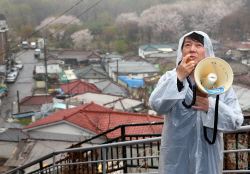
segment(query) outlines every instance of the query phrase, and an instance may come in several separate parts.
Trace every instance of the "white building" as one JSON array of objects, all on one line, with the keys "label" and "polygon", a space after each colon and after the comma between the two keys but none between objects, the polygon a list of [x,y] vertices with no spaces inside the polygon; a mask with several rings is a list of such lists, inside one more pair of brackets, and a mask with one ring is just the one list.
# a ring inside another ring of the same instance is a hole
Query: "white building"
[{"label": "white building", "polygon": [[[47,62],[47,73],[57,73],[62,72],[62,67],[60,66],[64,64],[64,61],[60,60],[50,60],[48,61]],[[45,74],[46,72],[45,67],[45,63],[42,61],[37,63],[35,68],[36,72],[36,74]]]}]

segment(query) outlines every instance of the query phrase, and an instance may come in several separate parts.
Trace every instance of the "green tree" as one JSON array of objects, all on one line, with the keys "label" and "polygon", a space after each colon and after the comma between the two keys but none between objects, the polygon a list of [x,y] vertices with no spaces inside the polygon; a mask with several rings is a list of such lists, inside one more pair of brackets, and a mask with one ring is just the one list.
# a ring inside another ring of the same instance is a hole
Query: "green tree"
[{"label": "green tree", "polygon": [[116,36],[117,32],[116,26],[109,26],[105,28],[102,30],[102,36],[104,40],[108,47],[108,51],[110,52],[110,48],[109,46],[110,42],[114,40]]},{"label": "green tree", "polygon": [[33,27],[32,27],[28,25],[23,25],[21,28],[20,34],[23,39],[24,39],[30,36],[34,31]]},{"label": "green tree", "polygon": [[116,51],[121,54],[125,53],[126,51],[126,46],[127,46],[124,40],[119,40],[114,43],[115,51]]}]

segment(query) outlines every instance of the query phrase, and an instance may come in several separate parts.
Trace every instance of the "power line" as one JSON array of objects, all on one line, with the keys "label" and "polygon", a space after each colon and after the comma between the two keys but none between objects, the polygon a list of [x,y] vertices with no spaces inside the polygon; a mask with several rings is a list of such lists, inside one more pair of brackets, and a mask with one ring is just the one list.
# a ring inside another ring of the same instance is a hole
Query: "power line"
[{"label": "power line", "polygon": [[[70,8],[61,14],[53,20],[47,24],[43,27],[38,30],[23,40],[27,40],[28,39],[43,29],[56,20],[63,15],[69,11],[77,5],[81,3],[84,0],[82,0],[80,1]],[[50,36],[45,37],[45,39],[46,39],[60,30],[68,25],[70,24],[68,23],[70,23],[82,15],[87,12],[102,1],[103,0],[99,0],[99,1],[90,7],[82,13],[64,25],[60,28],[58,29],[54,32],[49,35]],[[19,45],[18,43],[17,45],[16,45],[10,49],[4,52],[0,55],[1,56],[11,50]],[[17,57],[23,54],[29,50],[27,50],[21,53],[22,54],[17,55]]]}]

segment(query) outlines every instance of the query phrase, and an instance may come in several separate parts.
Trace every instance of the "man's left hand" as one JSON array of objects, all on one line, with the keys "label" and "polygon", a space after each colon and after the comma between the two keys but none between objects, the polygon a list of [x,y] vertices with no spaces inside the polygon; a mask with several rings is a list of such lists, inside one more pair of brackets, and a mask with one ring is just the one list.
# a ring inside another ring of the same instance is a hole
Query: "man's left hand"
[{"label": "man's left hand", "polygon": [[207,97],[202,97],[197,95],[196,98],[196,102],[194,103],[198,106],[192,106],[193,109],[202,110],[206,112],[208,112],[209,106],[209,101]]}]

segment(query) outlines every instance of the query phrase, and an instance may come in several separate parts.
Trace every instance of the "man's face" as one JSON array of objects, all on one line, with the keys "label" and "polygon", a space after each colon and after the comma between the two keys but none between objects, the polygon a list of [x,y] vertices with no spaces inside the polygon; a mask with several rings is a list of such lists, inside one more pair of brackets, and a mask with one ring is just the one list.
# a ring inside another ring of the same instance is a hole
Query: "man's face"
[{"label": "man's face", "polygon": [[193,60],[195,62],[195,66],[196,65],[202,60],[205,58],[205,49],[203,44],[197,41],[195,41],[189,38],[186,38],[184,42],[183,48],[182,50],[183,54],[182,57],[184,57],[188,54],[190,54],[190,56]]}]

